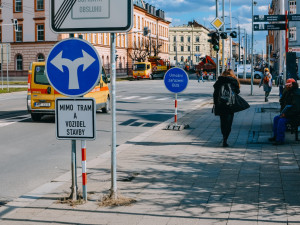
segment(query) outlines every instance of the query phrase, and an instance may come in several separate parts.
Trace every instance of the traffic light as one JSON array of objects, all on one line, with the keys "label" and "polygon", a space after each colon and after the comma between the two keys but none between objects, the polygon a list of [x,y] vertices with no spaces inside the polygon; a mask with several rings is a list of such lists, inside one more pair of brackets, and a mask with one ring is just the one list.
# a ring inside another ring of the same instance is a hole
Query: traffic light
[{"label": "traffic light", "polygon": [[217,32],[212,32],[214,33],[209,33],[208,36],[212,38],[207,41],[209,42],[213,45],[213,49],[216,51],[219,51],[219,44],[220,34]]},{"label": "traffic light", "polygon": [[216,33],[213,33],[212,38],[213,49],[216,51],[219,51],[219,44],[220,34],[218,32],[214,32]]},{"label": "traffic light", "polygon": [[226,32],[222,32],[220,35],[222,39],[227,39],[227,33]]},{"label": "traffic light", "polygon": [[150,31],[148,27],[144,27],[143,34],[145,36],[147,36],[148,35]]},{"label": "traffic light", "polygon": [[237,32],[236,31],[232,31],[230,34],[230,35],[232,38],[236,38],[237,36]]},{"label": "traffic light", "polygon": [[18,20],[16,19],[12,19],[13,24],[15,31],[18,31]]}]

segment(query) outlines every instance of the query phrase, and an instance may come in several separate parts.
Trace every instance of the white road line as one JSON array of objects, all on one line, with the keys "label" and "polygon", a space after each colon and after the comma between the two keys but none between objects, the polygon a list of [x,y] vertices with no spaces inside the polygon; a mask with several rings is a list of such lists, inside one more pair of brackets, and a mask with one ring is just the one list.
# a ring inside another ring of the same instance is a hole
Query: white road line
[{"label": "white road line", "polygon": [[163,101],[171,99],[169,98],[158,98],[160,99],[155,99],[155,100],[159,101]]},{"label": "white road line", "polygon": [[25,120],[30,118],[30,115],[23,115],[25,116],[20,116],[12,117],[4,119],[1,119],[0,122],[0,127],[3,127],[8,126],[21,121]]},{"label": "white road line", "polygon": [[146,96],[148,97],[143,97],[139,99],[144,100],[150,99],[155,97],[153,96]]},{"label": "white road line", "polygon": [[185,98],[181,98],[183,99],[178,99],[178,101],[184,101],[188,99]]},{"label": "white road line", "polygon": [[192,103],[199,103],[204,101],[204,99],[195,99],[197,100],[193,100]]},{"label": "white road line", "polygon": [[139,98],[141,96],[128,96],[130,97],[121,98],[124,100],[128,100],[136,98]]}]

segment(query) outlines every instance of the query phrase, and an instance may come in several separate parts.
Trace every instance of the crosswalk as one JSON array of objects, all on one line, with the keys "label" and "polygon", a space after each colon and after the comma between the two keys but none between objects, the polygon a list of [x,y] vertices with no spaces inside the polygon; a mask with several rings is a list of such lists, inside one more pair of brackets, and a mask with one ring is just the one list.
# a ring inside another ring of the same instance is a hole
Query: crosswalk
[{"label": "crosswalk", "polygon": [[0,119],[0,127],[3,127],[11,125],[15,123],[29,119],[32,116],[28,115],[22,115],[20,116],[16,116],[3,119]]},{"label": "crosswalk", "polygon": [[[174,100],[174,98],[170,97],[166,97],[148,96],[127,96],[117,95],[116,97],[117,101],[122,100],[134,100],[144,101],[146,100],[162,102],[165,101],[173,102]],[[204,101],[206,99],[200,98],[178,98],[177,101],[180,102],[184,102],[186,101],[194,103],[200,103]]]}]

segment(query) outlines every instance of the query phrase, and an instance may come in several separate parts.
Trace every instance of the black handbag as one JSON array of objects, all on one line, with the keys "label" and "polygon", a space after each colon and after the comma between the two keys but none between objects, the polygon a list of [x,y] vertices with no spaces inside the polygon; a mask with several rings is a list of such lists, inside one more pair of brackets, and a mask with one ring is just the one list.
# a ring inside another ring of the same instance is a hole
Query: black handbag
[{"label": "black handbag", "polygon": [[233,106],[232,104],[231,109],[233,112],[237,112],[245,110],[249,108],[250,106],[246,100],[237,94],[234,95],[235,100]]}]

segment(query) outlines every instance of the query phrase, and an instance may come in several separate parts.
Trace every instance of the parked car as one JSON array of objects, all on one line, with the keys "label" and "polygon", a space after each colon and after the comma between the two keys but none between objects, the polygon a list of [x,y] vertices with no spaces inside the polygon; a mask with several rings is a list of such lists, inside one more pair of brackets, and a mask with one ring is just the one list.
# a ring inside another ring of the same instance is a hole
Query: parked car
[{"label": "parked car", "polygon": [[[254,71],[254,79],[261,79],[261,78],[263,75],[264,74],[260,71]],[[249,73],[246,73],[246,78],[250,79],[251,77],[251,73],[247,72]],[[238,78],[243,78],[244,74],[243,73],[239,73],[238,76]]]}]

